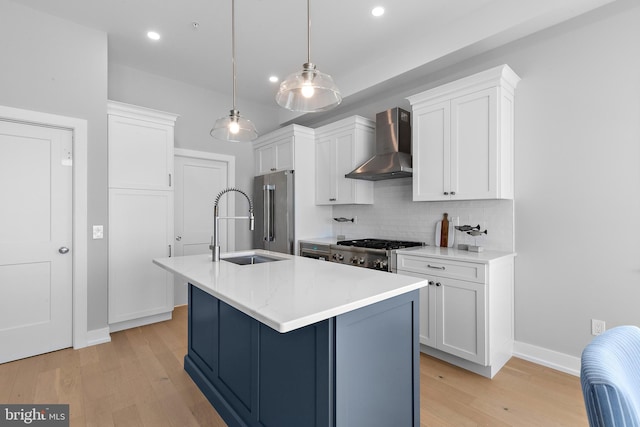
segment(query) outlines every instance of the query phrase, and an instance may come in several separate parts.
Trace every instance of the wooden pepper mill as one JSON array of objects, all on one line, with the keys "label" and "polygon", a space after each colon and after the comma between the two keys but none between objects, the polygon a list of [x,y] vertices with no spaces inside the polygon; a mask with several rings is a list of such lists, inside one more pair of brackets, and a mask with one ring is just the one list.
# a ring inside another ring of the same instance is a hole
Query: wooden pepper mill
[{"label": "wooden pepper mill", "polygon": [[448,217],[448,213],[444,213],[441,225],[440,247],[448,247],[449,222]]}]

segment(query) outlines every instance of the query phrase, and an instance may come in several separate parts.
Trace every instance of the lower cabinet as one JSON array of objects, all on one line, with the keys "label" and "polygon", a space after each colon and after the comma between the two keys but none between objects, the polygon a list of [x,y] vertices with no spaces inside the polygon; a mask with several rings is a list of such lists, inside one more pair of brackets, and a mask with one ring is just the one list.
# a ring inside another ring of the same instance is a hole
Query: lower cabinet
[{"label": "lower cabinet", "polygon": [[486,254],[482,262],[472,262],[455,257],[436,258],[398,253],[398,273],[427,279],[429,285],[420,290],[420,340],[422,351],[490,378],[494,376],[510,358],[512,354],[514,336],[513,301],[513,254],[491,258],[491,254]]},{"label": "lower cabinet", "polygon": [[173,279],[171,274],[153,264],[151,259],[171,256],[173,233],[173,191],[122,189],[109,189],[109,269],[109,321],[111,332],[171,318],[173,307]]},{"label": "lower cabinet", "polygon": [[427,345],[476,363],[483,365],[487,364],[485,331],[486,310],[485,285],[453,279],[444,278],[436,276],[426,276],[429,280],[429,286],[421,289],[420,302],[422,308],[420,322],[420,343]]},{"label": "lower cabinet", "polygon": [[229,426],[341,426],[358,427],[419,426],[419,356],[417,330],[418,291],[412,292],[286,333],[280,333],[194,286],[189,285],[189,336],[188,353],[185,357],[185,369]]}]

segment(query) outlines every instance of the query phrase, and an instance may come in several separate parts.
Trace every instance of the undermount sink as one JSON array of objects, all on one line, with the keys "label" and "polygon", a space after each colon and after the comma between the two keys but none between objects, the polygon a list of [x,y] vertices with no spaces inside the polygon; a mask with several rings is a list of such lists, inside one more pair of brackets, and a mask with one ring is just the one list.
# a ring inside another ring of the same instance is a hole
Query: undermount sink
[{"label": "undermount sink", "polygon": [[249,255],[244,255],[229,257],[221,257],[221,261],[227,261],[239,265],[250,265],[278,261],[285,260],[282,258],[277,258],[264,255],[254,254],[247,254]]}]

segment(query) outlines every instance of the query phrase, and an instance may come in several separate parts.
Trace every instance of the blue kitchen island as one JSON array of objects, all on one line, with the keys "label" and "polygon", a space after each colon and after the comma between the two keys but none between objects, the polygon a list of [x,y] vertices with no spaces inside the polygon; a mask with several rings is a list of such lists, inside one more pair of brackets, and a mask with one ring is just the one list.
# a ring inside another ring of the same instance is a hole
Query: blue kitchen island
[{"label": "blue kitchen island", "polygon": [[419,394],[418,289],[428,284],[416,278],[261,250],[245,253],[224,254],[220,262],[211,263],[211,254],[157,259],[153,262],[189,282],[188,351],[185,357],[185,369],[229,426],[368,426],[419,426]]}]

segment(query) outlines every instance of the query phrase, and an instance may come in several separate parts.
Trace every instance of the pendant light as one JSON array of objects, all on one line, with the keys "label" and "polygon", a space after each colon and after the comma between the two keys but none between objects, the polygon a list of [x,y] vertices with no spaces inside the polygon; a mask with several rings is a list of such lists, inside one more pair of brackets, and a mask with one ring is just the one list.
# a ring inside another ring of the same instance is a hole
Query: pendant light
[{"label": "pendant light", "polygon": [[324,74],[317,70],[316,65],[311,62],[310,55],[311,46],[310,39],[311,22],[310,15],[310,0],[307,0],[307,62],[303,64],[302,71],[288,76],[280,85],[279,91],[276,96],[276,102],[281,106],[292,111],[307,112],[312,112],[325,111],[335,107],[341,103],[342,97],[339,90],[330,75]]},{"label": "pendant light", "polygon": [[221,117],[216,121],[214,126],[210,133],[214,138],[233,142],[247,142],[256,139],[258,135],[256,128],[251,121],[241,116],[236,107],[236,70],[235,47],[235,0],[232,0],[232,57],[233,79],[233,105],[229,115]]}]

